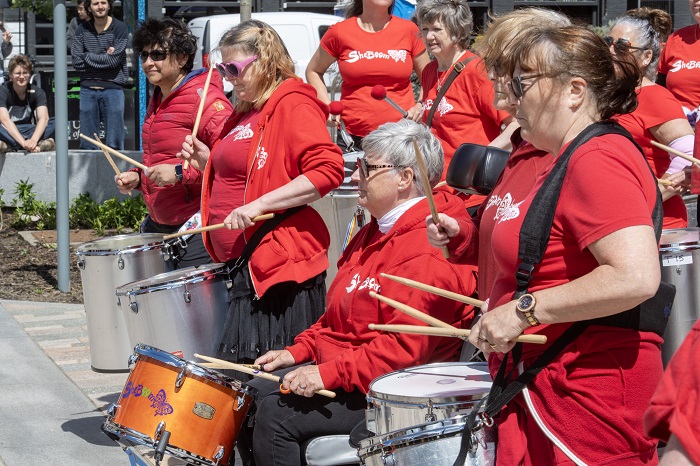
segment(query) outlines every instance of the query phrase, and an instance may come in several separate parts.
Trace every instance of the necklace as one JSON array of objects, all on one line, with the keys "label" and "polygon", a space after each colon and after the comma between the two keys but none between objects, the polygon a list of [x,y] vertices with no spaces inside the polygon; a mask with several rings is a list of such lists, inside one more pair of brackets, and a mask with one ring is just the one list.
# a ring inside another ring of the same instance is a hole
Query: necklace
[{"label": "necklace", "polygon": [[441,81],[440,76],[439,65],[436,69],[437,85],[437,91],[439,92],[442,86],[457,62],[464,56],[464,51],[457,57],[456,57],[448,69],[444,71],[442,76],[443,78]]}]

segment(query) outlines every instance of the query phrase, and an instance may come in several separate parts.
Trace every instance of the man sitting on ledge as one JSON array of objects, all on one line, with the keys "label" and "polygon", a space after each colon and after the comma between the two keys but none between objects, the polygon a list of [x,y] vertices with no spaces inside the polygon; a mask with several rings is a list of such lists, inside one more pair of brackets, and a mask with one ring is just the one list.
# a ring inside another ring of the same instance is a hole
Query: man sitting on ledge
[{"label": "man sitting on ledge", "polygon": [[9,81],[0,86],[0,153],[23,150],[30,152],[41,152],[55,150],[55,143],[53,137],[55,132],[54,119],[49,117],[46,94],[42,89],[33,86],[29,83],[32,72],[32,63],[27,55],[17,55],[10,60],[9,67]]}]

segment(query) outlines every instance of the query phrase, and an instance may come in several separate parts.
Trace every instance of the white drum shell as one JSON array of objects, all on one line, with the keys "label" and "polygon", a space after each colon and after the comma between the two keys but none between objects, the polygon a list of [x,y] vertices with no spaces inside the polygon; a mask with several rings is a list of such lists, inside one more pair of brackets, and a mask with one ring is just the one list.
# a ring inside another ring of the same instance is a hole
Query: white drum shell
[{"label": "white drum shell", "polygon": [[455,363],[438,363],[418,366],[380,376],[371,383],[367,395],[368,407],[366,413],[367,429],[379,435],[425,423],[447,419],[463,414],[468,414],[479,401],[488,395],[492,382],[486,363],[453,362]]},{"label": "white drum shell", "polygon": [[224,264],[208,264],[173,271],[124,285],[116,289],[117,303],[123,314],[131,345],[143,344],[158,348],[166,352],[182,351],[183,359],[195,360],[194,353],[213,355],[220,342],[228,310],[227,269]]},{"label": "white drum shell", "polygon": [[697,270],[700,266],[700,228],[663,230],[660,243],[661,281],[674,285],[677,288],[673,306],[666,326],[662,348],[662,358],[665,366],[668,363],[700,315],[700,299],[698,293],[700,289],[700,274]]},{"label": "white drum shell", "polygon": [[[363,466],[426,466],[451,465],[458,456],[462,440],[463,429],[466,421],[466,415],[432,423],[424,424],[393,432],[389,434],[372,437],[361,441],[358,453]],[[476,432],[475,437],[478,444],[476,451],[467,454],[465,465],[470,466],[494,466],[496,458],[496,427],[488,428],[484,427]]]},{"label": "white drum shell", "polygon": [[173,270],[173,265],[162,234],[134,234],[130,235],[120,235],[83,243],[77,247],[78,264],[81,271],[81,278],[90,346],[91,364],[93,370],[100,372],[128,372],[128,360],[132,353],[133,346],[129,340],[123,316],[114,297],[115,288],[130,282]]}]

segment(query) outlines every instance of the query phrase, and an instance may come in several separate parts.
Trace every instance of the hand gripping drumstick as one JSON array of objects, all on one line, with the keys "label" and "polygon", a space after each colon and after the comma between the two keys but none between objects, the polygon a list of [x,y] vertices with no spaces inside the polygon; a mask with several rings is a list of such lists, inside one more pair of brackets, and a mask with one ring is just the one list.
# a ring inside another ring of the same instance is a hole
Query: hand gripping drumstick
[{"label": "hand gripping drumstick", "polygon": [[108,152],[113,155],[114,155],[143,170],[147,170],[149,168],[141,163],[134,160],[114,149],[106,145],[83,134],[80,134],[80,137],[97,146],[103,150]]},{"label": "hand gripping drumstick", "polygon": [[[121,175],[121,173],[119,169],[110,155],[105,149],[102,149],[103,152],[107,160],[111,166],[115,173],[117,177]],[[96,133],[93,133],[95,140],[101,142],[101,141]],[[127,194],[131,197],[132,193],[130,190]]]},{"label": "hand gripping drumstick", "polygon": [[700,160],[691,156],[687,155],[684,153],[662,144],[656,141],[650,140],[651,144],[661,149],[680,157],[697,165],[700,165]]},{"label": "hand gripping drumstick", "polygon": [[[170,234],[164,236],[163,239],[166,240],[182,236],[191,234],[195,234],[207,231],[217,230],[225,227],[225,223],[219,223],[221,224],[216,224],[194,229],[182,231]],[[274,217],[274,213],[268,213],[253,218],[252,221],[255,222],[269,219]]]},{"label": "hand gripping drumstick", "polygon": [[[438,213],[432,193],[432,187],[431,187],[427,176],[427,172],[422,153],[414,136],[413,141],[414,149],[416,153],[416,157],[422,183],[430,209],[433,222],[437,225],[439,225]],[[441,248],[444,258],[449,258],[449,251],[446,245]]]},{"label": "hand gripping drumstick", "polygon": [[[258,377],[277,382],[281,384],[282,382],[281,378],[272,374],[256,370],[245,365],[236,364],[231,362],[211,357],[200,355],[195,353],[194,356],[209,362],[218,364],[224,368],[232,369]],[[322,389],[315,392],[316,393],[331,398],[335,398],[337,394],[329,390]]]},{"label": "hand gripping drumstick", "polygon": [[[212,60],[208,73],[201,96],[200,104],[198,110],[192,133],[193,139],[196,139],[197,134],[200,124],[201,119],[203,112],[204,106],[214,67],[214,63]],[[183,162],[183,170],[187,169],[189,165],[188,159]]]},{"label": "hand gripping drumstick", "polygon": [[[433,336],[439,336],[461,338],[469,337],[471,330],[467,329],[450,329],[420,326],[406,325],[395,325],[369,324],[369,329],[374,330],[400,333],[417,334]],[[546,344],[548,338],[544,335],[532,334],[525,334],[517,337],[514,341],[523,343]]]},{"label": "hand gripping drumstick", "polygon": [[444,297],[470,305],[481,307],[484,303],[483,301],[432,286],[410,279],[387,274],[382,272],[379,276],[392,280],[410,287],[425,291]]}]

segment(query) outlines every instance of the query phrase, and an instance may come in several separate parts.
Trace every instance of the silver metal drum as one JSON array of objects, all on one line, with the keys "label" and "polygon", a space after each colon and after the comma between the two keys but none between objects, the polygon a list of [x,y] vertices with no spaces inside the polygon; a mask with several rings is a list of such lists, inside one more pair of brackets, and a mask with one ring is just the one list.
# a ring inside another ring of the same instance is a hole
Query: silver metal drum
[{"label": "silver metal drum", "polygon": [[[326,284],[329,288],[337,272],[337,262],[341,254],[350,223],[358,210],[358,200],[359,196],[357,186],[350,178],[355,170],[358,157],[364,157],[364,152],[358,151],[344,154],[345,179],[339,187],[310,205],[323,217],[330,234],[331,242],[328,253],[330,265],[327,271]],[[363,219],[364,224],[369,219],[369,215],[361,208],[359,214]],[[360,229],[355,227],[353,234]]]},{"label": "silver metal drum", "polygon": [[173,269],[169,248],[163,240],[163,234],[133,234],[109,237],[80,244],[77,249],[78,263],[80,270],[90,345],[91,363],[92,369],[97,372],[128,372],[128,359],[131,355],[133,346],[129,341],[122,313],[117,306],[114,296],[115,288],[124,284],[169,271]]},{"label": "silver metal drum", "polygon": [[[363,466],[431,466],[452,465],[459,453],[463,431],[467,416],[460,416],[452,418],[419,425],[362,440],[358,452]],[[465,465],[470,466],[494,466],[496,457],[496,427],[489,428],[483,427],[474,434],[476,448],[467,454]]]},{"label": "silver metal drum", "polygon": [[687,229],[679,229],[663,230],[660,243],[661,280],[676,286],[676,293],[674,302],[664,334],[664,342],[662,346],[662,358],[665,366],[671,358],[700,315],[700,300],[698,296],[698,290],[700,290],[700,274],[697,269],[700,265],[700,228],[689,228]]},{"label": "silver metal drum", "polygon": [[208,264],[200,266],[184,268],[127,284],[116,288],[117,304],[123,313],[131,345],[146,344],[168,352],[181,351],[184,359],[193,360],[195,353],[212,355],[220,341],[228,310],[228,299],[227,286],[228,274],[226,264]]},{"label": "silver metal drum", "polygon": [[450,418],[462,414],[468,414],[479,400],[487,396],[493,383],[486,363],[476,363],[456,362],[454,363],[439,363],[424,365],[393,372],[377,378],[370,384],[367,396],[368,406],[366,413],[367,430],[379,435],[416,425]]}]

